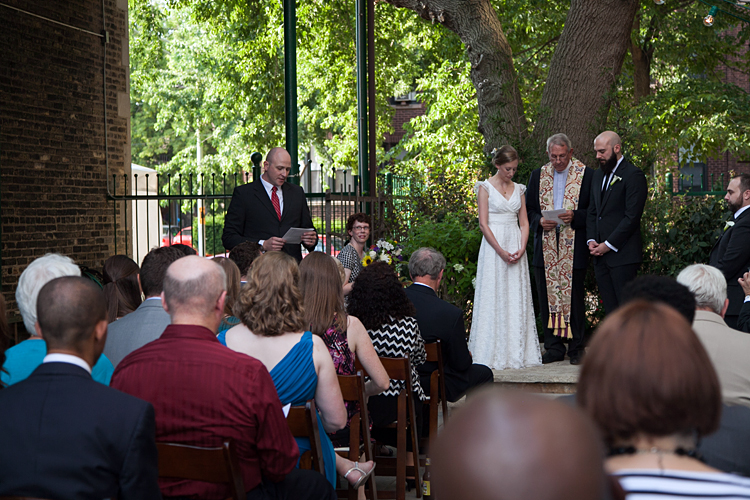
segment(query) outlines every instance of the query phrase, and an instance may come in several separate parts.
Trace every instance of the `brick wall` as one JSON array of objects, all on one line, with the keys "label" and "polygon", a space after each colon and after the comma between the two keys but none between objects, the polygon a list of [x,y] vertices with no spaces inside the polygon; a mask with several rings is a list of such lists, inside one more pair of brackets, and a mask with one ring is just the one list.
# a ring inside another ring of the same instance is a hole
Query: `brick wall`
[{"label": "brick wall", "polygon": [[[2,0],[7,5],[94,33],[87,33],[2,6],[0,10],[0,190],[0,209],[2,213],[2,292],[12,314],[16,311],[14,294],[19,275],[32,260],[48,252],[58,252],[69,256],[82,265],[101,268],[104,260],[114,253],[115,241],[113,202],[107,200],[107,181],[105,156],[103,66],[105,46],[97,35],[103,31],[102,0]],[[109,174],[123,174],[130,164],[129,123],[127,0],[104,0],[104,17],[110,40],[106,47],[106,96]]]},{"label": "brick wall", "polygon": [[385,135],[384,142],[389,145],[394,145],[402,139],[405,133],[403,129],[403,124],[418,116],[425,115],[424,106],[421,102],[417,104],[405,104],[407,105],[395,104],[391,106],[395,111],[392,122],[394,133]]}]

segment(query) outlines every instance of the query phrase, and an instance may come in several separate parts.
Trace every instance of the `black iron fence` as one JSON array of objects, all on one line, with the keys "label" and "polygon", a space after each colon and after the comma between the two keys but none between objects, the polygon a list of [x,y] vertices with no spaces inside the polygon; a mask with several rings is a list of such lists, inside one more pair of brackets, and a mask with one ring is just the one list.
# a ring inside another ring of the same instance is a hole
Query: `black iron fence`
[{"label": "black iron fence", "polygon": [[[158,174],[151,171],[113,177],[111,199],[116,235],[115,253],[127,255],[139,263],[150,249],[159,246],[184,244],[195,248],[201,256],[227,255],[221,243],[225,215],[235,187],[253,180],[253,172],[243,172],[232,174]],[[346,244],[345,224],[351,213],[362,212],[370,214],[372,219],[371,237],[373,242],[380,238],[403,240],[412,222],[420,185],[412,179],[388,174],[378,176],[376,196],[363,196],[358,176],[336,171],[331,179],[342,181],[323,192],[306,194],[314,226],[321,237],[317,249],[334,255]]]}]

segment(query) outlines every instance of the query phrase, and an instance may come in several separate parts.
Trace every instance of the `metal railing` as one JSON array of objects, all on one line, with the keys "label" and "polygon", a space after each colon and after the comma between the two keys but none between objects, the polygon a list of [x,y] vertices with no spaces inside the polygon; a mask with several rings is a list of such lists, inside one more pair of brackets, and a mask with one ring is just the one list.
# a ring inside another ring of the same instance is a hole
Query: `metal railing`
[{"label": "metal railing", "polygon": [[[111,197],[115,234],[115,253],[127,255],[139,263],[151,248],[182,243],[193,247],[202,255],[227,255],[221,243],[225,215],[235,187],[253,180],[253,173],[240,172],[235,174],[138,174],[113,176],[113,193]],[[361,212],[370,213],[372,220],[371,238],[373,242],[379,238],[402,239],[408,230],[412,219],[416,183],[411,179],[385,174],[378,176],[378,196],[362,196],[359,176],[344,173],[343,179],[350,182],[340,184],[324,193],[305,193],[315,228],[321,237],[317,249],[336,255],[348,239],[345,230],[346,221],[352,213]]]}]

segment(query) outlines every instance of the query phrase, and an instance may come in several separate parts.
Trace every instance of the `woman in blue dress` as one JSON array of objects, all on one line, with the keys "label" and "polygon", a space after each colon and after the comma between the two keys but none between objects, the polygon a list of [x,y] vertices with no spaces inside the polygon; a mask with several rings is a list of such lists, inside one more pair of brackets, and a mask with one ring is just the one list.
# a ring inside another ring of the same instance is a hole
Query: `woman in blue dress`
[{"label": "woman in blue dress", "polygon": [[[267,252],[254,263],[248,283],[241,291],[235,310],[242,323],[227,331],[223,340],[230,349],[247,354],[261,361],[269,371],[277,390],[282,405],[302,405],[308,400],[314,398],[318,412],[318,420],[326,477],[335,487],[336,481],[336,462],[334,449],[327,434],[343,428],[347,420],[347,415],[333,362],[323,339],[306,331],[301,296],[298,286],[299,273],[296,261],[287,254],[280,252]],[[364,471],[357,463],[348,461],[345,477],[358,486],[366,480],[372,470]],[[309,439],[297,438],[301,454],[310,449]]]}]

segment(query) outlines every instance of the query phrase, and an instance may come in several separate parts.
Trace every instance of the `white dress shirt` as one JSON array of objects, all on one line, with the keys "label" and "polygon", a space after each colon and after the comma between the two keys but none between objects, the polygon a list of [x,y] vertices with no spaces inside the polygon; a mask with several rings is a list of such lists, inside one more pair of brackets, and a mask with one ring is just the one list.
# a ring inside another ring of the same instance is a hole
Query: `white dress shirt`
[{"label": "white dress shirt", "polygon": [[86,370],[90,375],[92,372],[92,370],[88,363],[81,358],[77,356],[68,354],[60,353],[52,353],[46,355],[41,363],[58,362],[62,362],[72,364],[80,367]]},{"label": "white dress shirt", "polygon": [[[272,189],[274,185],[268,182],[261,176],[260,179],[269,197],[269,199],[272,199]],[[278,186],[276,193],[279,199],[280,211],[283,215],[284,203],[282,189]]]}]

